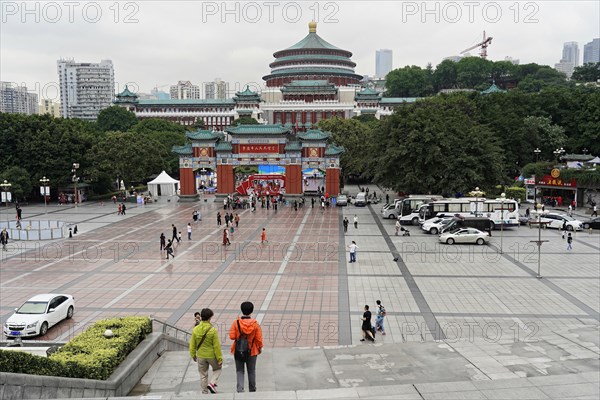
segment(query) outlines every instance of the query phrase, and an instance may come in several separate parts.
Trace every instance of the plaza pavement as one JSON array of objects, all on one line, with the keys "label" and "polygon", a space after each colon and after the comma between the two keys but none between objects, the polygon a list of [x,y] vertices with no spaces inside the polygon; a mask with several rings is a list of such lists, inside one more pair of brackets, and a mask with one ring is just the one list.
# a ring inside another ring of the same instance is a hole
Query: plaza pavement
[{"label": "plaza pavement", "polygon": [[[490,246],[442,245],[432,236],[410,226],[411,237],[394,236],[393,221],[379,218],[380,205],[364,208],[347,207],[323,211],[307,206],[295,213],[292,209],[241,211],[240,229],[235,232],[232,246],[224,250],[215,217],[223,205],[209,201],[194,203],[165,203],[129,208],[125,217],[117,216],[114,206],[86,205],[76,209],[53,207],[49,213],[58,219],[78,223],[80,235],[27,251],[22,247],[3,254],[0,267],[0,322],[4,321],[18,305],[35,293],[53,291],[76,295],[76,317],[50,330],[46,340],[65,340],[95,320],[117,315],[150,315],[188,330],[193,326],[193,312],[205,307],[213,308],[225,354],[231,343],[226,335],[242,301],[252,300],[265,336],[265,352],[259,359],[258,384],[261,398],[354,398],[370,396],[386,398],[598,398],[599,354],[598,326],[600,307],[600,233],[576,232],[571,253],[557,231],[542,231],[542,278],[537,280],[537,248],[529,241],[537,239],[537,230],[523,227],[503,231],[503,254],[499,254],[500,231],[494,231]],[[186,353],[176,352],[163,355],[133,392],[156,398],[196,398],[199,378]],[[378,335],[375,345],[359,343],[361,310],[366,303],[374,307],[377,298],[387,307],[386,336]],[[183,240],[176,250],[176,259],[165,261],[157,249],[160,231],[169,237],[172,222],[182,231]],[[234,374],[231,357],[226,355],[220,398],[254,398],[234,396]],[[187,241],[185,227],[194,208],[200,209],[204,220],[194,228],[193,241]],[[359,247],[357,263],[348,263],[347,247],[355,239]],[[43,219],[43,207],[25,207],[24,217]],[[261,227],[267,228],[269,244],[260,245]],[[345,236],[340,225],[344,214],[351,222]],[[351,226],[355,213],[359,219],[358,230]],[[358,188],[346,187],[352,195]]]}]

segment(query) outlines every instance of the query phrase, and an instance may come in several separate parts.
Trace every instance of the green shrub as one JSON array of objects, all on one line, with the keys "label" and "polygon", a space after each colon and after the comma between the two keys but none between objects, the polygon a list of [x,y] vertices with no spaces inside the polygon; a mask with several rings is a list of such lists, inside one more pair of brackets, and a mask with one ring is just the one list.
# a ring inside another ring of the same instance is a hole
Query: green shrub
[{"label": "green shrub", "polygon": [[[107,379],[127,356],[152,330],[152,324],[150,319],[146,317],[124,317],[98,321],[55,353],[46,358],[20,352],[6,351],[0,351],[0,371],[5,372],[22,373],[103,380]],[[104,338],[104,333],[107,329],[111,329],[114,335],[111,339]]]},{"label": "green shrub", "polygon": [[521,202],[525,202],[526,196],[526,189],[522,187],[517,187],[513,186],[513,187],[506,188],[506,198],[511,198],[516,200],[520,200]]}]

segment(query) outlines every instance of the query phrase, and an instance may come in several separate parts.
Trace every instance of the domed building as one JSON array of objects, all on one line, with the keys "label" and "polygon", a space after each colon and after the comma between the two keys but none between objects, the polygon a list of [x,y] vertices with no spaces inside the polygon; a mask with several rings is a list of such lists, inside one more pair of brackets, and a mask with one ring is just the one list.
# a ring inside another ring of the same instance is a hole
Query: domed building
[{"label": "domed building", "polygon": [[352,53],[334,46],[327,42],[317,34],[317,22],[310,22],[308,35],[300,41],[287,49],[278,51],[273,54],[275,61],[270,64],[271,74],[263,77],[267,87],[280,87],[298,80],[327,81],[337,86],[358,85],[363,76],[355,74],[354,69],[356,65],[351,59]]}]

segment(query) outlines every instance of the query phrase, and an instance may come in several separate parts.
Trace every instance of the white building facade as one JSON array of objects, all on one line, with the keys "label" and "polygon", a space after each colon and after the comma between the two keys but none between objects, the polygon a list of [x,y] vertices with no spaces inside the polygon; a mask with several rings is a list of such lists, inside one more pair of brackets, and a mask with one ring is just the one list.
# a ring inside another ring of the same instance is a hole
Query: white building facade
[{"label": "white building facade", "polygon": [[177,84],[170,87],[170,98],[174,100],[197,100],[201,98],[200,88],[198,85],[194,85],[189,81],[179,81]]},{"label": "white building facade", "polygon": [[62,117],[67,118],[74,118],[91,121],[95,121],[98,115],[101,110],[112,105],[114,98],[115,83],[114,82],[114,72],[113,65],[111,60],[103,60],[99,63],[78,63],[72,60],[59,60],[57,63],[58,69],[60,92],[60,112]]},{"label": "white building facade", "polygon": [[11,82],[0,82],[0,112],[10,113],[31,114],[38,114],[38,94],[28,92],[27,87],[25,86],[20,86]]}]

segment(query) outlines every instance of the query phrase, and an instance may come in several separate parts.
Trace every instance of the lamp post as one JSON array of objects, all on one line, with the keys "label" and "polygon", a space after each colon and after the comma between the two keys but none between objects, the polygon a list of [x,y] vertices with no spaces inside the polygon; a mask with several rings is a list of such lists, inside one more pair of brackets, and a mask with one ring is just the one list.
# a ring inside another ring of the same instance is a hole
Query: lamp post
[{"label": "lamp post", "polygon": [[536,162],[539,162],[539,156],[541,152],[542,151],[538,148],[536,148],[536,149],[532,151],[535,153],[536,157]]},{"label": "lamp post", "polygon": [[541,247],[543,243],[544,242],[548,242],[548,240],[541,240],[541,233],[542,225],[541,218],[543,213],[542,210],[542,206],[541,204],[537,204],[537,209],[534,211],[537,213],[538,221],[538,240],[536,241],[529,241],[535,243],[536,243],[538,247],[538,269],[536,278],[540,279],[542,278],[541,273]]},{"label": "lamp post", "polygon": [[45,214],[47,214],[47,198],[50,194],[50,190],[49,186],[47,186],[50,180],[44,176],[43,177],[43,178],[39,180],[41,184],[40,191],[44,198],[45,210]]},{"label": "lamp post", "polygon": [[506,198],[506,194],[505,193],[501,193],[501,211],[502,215],[501,222],[501,227],[500,246],[500,254],[503,254],[503,227],[505,222],[504,213],[504,202]]},{"label": "lamp post", "polygon": [[587,148],[583,148],[582,151],[584,155],[588,155],[587,154],[589,150]]},{"label": "lamp post", "polygon": [[560,160],[561,155],[566,151],[561,147],[559,150],[558,148],[553,152],[557,158],[557,161],[561,161]]},{"label": "lamp post", "polygon": [[475,205],[475,217],[479,216],[478,215],[478,198],[484,193],[479,190],[479,186],[478,188],[477,186],[473,192],[476,198]]},{"label": "lamp post", "polygon": [[72,166],[72,171],[71,171],[73,175],[72,177],[72,181],[74,185],[74,199],[75,205],[77,208],[78,204],[78,192],[77,188],[79,179],[80,179],[77,175],[77,170],[79,167],[79,163],[73,163]]},{"label": "lamp post", "polygon": [[0,185],[2,189],[2,201],[5,202],[6,208],[7,228],[8,228],[9,221],[8,204],[11,200],[11,196],[10,189],[12,185],[13,184],[9,183],[6,179]]}]

